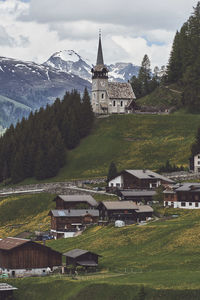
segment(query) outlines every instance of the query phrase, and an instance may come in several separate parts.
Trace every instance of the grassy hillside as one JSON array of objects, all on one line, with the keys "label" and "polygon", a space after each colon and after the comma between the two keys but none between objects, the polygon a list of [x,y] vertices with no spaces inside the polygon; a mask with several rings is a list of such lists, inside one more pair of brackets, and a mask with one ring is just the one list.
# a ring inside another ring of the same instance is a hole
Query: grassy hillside
[{"label": "grassy hillside", "polygon": [[111,226],[105,227],[96,226],[89,229],[82,235],[75,238],[63,239],[56,241],[49,241],[48,245],[57,250],[64,252],[76,248],[88,249],[96,252],[102,255],[100,259],[100,266],[101,272],[95,275],[78,276],[77,281],[67,277],[32,278],[9,280],[11,283],[19,288],[16,294],[16,298],[21,300],[26,299],[66,299],[73,300],[77,299],[86,300],[99,300],[103,299],[108,300],[114,299],[119,300],[125,299],[129,300],[138,299],[138,293],[141,285],[144,285],[146,295],[145,300],[156,299],[189,299],[200,299],[200,272],[199,268],[200,262],[199,250],[200,244],[200,227],[199,223],[200,215],[200,211],[193,211],[166,209],[161,211],[166,215],[176,214],[180,217],[167,220],[156,221],[144,226],[139,226],[133,225],[123,228],[115,228]]},{"label": "grassy hillside", "polygon": [[[57,177],[48,181],[60,181],[68,179],[81,178],[89,178],[107,175],[108,168],[111,161],[115,162],[119,170],[126,168],[147,168],[155,170],[169,159],[171,163],[188,167],[188,158],[190,155],[190,148],[195,136],[197,128],[200,126],[200,115],[176,113],[171,115],[116,115],[103,119],[98,119],[94,129],[90,136],[86,137],[76,149],[68,152],[67,161],[66,165],[59,173]],[[34,181],[32,179],[25,182],[29,183]]]},{"label": "grassy hillside", "polygon": [[[37,230],[50,230],[50,218],[48,215],[49,210],[55,209],[55,202],[53,202],[55,195],[46,193],[42,193],[40,194],[18,195],[0,198],[0,238],[10,236],[14,236],[22,232],[26,231],[31,233]],[[117,200],[117,197],[98,194],[94,194],[93,196],[97,201],[110,200]]]},{"label": "grassy hillside", "polygon": [[178,85],[163,86],[161,85],[155,90],[150,94],[136,101],[139,105],[146,106],[155,107],[159,109],[166,109],[174,107],[180,107],[181,105],[181,94],[182,94],[179,87],[176,86]]}]

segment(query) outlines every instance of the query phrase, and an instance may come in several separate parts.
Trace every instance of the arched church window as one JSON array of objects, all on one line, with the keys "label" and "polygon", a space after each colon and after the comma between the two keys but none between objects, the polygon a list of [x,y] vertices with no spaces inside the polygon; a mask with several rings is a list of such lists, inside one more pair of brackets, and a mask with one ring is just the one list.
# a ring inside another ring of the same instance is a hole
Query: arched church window
[{"label": "arched church window", "polygon": [[103,92],[101,96],[102,98],[103,100],[104,98],[104,94]]},{"label": "arched church window", "polygon": [[114,100],[113,102],[113,106],[116,106],[116,101]]}]

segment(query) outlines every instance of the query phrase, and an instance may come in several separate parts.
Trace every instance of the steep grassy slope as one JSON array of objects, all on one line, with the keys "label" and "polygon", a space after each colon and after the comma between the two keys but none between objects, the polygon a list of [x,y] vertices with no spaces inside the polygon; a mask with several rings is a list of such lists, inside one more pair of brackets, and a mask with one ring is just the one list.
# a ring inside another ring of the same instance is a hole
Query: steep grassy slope
[{"label": "steep grassy slope", "polygon": [[142,106],[147,106],[154,107],[160,109],[166,109],[170,108],[175,107],[177,108],[181,106],[181,100],[182,92],[180,91],[180,87],[174,84],[175,85],[165,86],[160,86],[150,94],[142,98],[137,100],[137,103]]},{"label": "steep grassy slope", "polygon": [[75,248],[80,248],[92,250],[102,255],[100,262],[101,273],[95,275],[79,276],[76,281],[66,277],[33,278],[9,280],[10,283],[20,288],[16,294],[16,298],[21,300],[26,299],[65,299],[98,300],[102,299],[109,300],[113,299],[120,300],[125,299],[129,300],[138,299],[139,289],[142,283],[145,286],[146,300],[154,299],[200,299],[200,272],[199,268],[200,262],[199,250],[200,244],[200,211],[192,211],[167,209],[162,212],[168,215],[179,214],[179,218],[173,218],[169,220],[157,221],[144,226],[139,226],[133,225],[123,228],[115,228],[111,226],[105,227],[94,227],[89,229],[82,235],[75,238],[63,239],[56,241],[49,241],[47,245],[62,252]]},{"label": "steep grassy slope", "polygon": [[143,168],[156,169],[168,159],[173,163],[180,165],[188,166],[188,158],[190,155],[190,147],[193,141],[198,126],[200,126],[200,115],[180,114],[174,114],[172,115],[118,115],[103,119],[97,120],[96,126],[91,135],[84,139],[79,146],[74,150],[69,152],[66,167],[63,168],[55,179],[58,180],[63,180],[71,178],[84,178],[96,176],[106,176],[110,162],[113,161],[117,164],[118,169],[131,168]]}]

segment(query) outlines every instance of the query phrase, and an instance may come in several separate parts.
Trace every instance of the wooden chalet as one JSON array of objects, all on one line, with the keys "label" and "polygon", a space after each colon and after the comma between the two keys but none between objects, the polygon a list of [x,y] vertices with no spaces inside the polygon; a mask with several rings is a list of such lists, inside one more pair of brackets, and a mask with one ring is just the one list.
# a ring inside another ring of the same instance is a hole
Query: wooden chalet
[{"label": "wooden chalet", "polygon": [[154,190],[141,190],[137,189],[135,190],[119,190],[118,194],[120,197],[122,201],[132,201],[136,203],[140,203],[142,202],[146,204],[150,203],[153,201],[153,197],[156,195],[156,191]]},{"label": "wooden chalet", "polygon": [[51,216],[51,232],[55,239],[62,237],[67,237],[74,236],[74,233],[85,228],[85,226],[92,224],[97,224],[99,219],[99,211],[96,209],[70,209],[66,210],[52,210],[49,212],[49,216]]},{"label": "wooden chalet", "polygon": [[97,254],[90,251],[79,249],[74,249],[63,254],[66,258],[66,266],[71,265],[78,266],[82,266],[86,268],[96,268],[98,265],[98,258],[101,256]]},{"label": "wooden chalet", "polygon": [[90,195],[58,195],[53,201],[57,202],[56,203],[56,208],[57,210],[64,209],[89,209],[96,208],[98,205],[97,201]]},{"label": "wooden chalet", "polygon": [[186,183],[179,184],[169,187],[163,192],[164,196],[164,206],[168,206],[176,208],[195,209],[200,209],[200,183],[195,183],[189,182],[191,183],[184,182]]},{"label": "wooden chalet", "polygon": [[173,184],[174,182],[168,178],[152,171],[148,170],[123,170],[120,174],[113,178],[108,182],[108,190],[121,189],[125,190],[126,189],[138,189],[142,190],[149,189],[155,189],[161,185],[165,186],[166,185]]},{"label": "wooden chalet", "polygon": [[10,237],[0,240],[0,271],[9,275],[13,277],[22,275],[45,275],[49,269],[52,269],[62,265],[62,254],[44,245],[34,242],[30,240]]},{"label": "wooden chalet", "polygon": [[13,291],[17,290],[18,289],[6,283],[0,283],[0,300],[10,300],[14,299]]},{"label": "wooden chalet", "polygon": [[106,202],[101,202],[99,205],[100,218],[104,220],[108,220],[109,222],[113,222],[117,220],[121,220],[125,222],[127,224],[145,220],[150,217],[152,217],[153,211],[153,210],[150,206],[146,205],[137,205],[131,201],[104,201]]}]

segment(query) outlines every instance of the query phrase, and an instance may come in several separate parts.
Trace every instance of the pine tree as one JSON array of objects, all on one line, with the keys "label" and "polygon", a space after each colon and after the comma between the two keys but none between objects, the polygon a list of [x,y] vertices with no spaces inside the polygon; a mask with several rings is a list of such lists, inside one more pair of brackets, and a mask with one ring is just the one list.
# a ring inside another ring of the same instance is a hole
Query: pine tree
[{"label": "pine tree", "polygon": [[111,162],[109,168],[107,178],[107,183],[109,181],[116,176],[117,176],[118,172],[117,174],[117,169],[115,163],[113,162]]},{"label": "pine tree", "polygon": [[138,75],[138,79],[141,84],[141,97],[146,95],[148,94],[150,90],[149,86],[151,78],[151,74],[150,61],[147,55],[146,53],[143,58],[140,70]]}]

